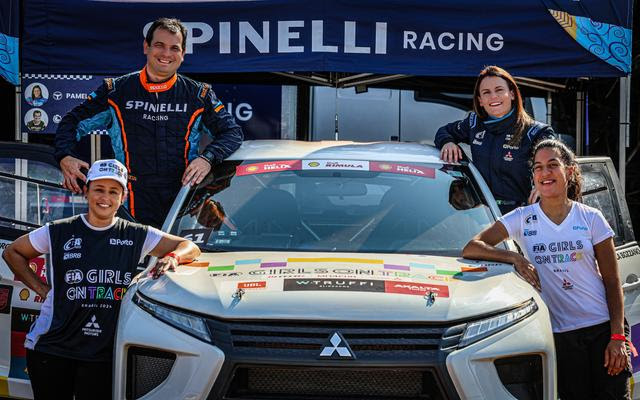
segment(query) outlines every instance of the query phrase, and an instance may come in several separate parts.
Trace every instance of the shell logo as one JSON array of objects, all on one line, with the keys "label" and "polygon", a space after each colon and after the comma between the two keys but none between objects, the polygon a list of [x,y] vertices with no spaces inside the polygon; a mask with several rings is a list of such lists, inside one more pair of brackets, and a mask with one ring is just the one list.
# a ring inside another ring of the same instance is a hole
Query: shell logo
[{"label": "shell logo", "polygon": [[19,298],[23,301],[25,301],[29,299],[30,295],[30,293],[28,289],[24,288],[19,292]]},{"label": "shell logo", "polygon": [[247,169],[248,172],[254,172],[258,170],[260,168],[256,166],[249,166]]},{"label": "shell logo", "polygon": [[392,166],[388,164],[379,164],[379,168],[383,170],[391,170],[392,168]]},{"label": "shell logo", "polygon": [[309,161],[308,166],[313,167],[318,167],[320,164],[319,163],[314,161],[315,162],[310,162]]}]

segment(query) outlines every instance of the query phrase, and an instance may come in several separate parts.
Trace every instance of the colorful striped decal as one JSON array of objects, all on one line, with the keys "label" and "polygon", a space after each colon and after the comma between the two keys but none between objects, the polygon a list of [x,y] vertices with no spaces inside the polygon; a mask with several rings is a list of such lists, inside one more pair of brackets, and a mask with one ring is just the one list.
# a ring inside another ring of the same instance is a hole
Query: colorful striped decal
[{"label": "colorful striped decal", "polygon": [[233,265],[228,265],[224,266],[212,266],[208,267],[208,271],[230,271],[234,270],[235,266]]},{"label": "colorful striped decal", "polygon": [[236,260],[234,264],[237,265],[242,265],[259,264],[261,263],[261,259],[248,259],[244,260]]},{"label": "colorful striped decal", "polygon": [[287,261],[274,261],[264,262],[260,259],[250,259],[236,260],[233,265],[210,266],[208,271],[232,271],[237,267],[245,265],[250,266],[258,266],[261,268],[276,268],[291,267],[290,263],[324,263],[328,262],[343,263],[352,263],[382,265],[385,270],[404,271],[410,271],[413,269],[431,270],[426,272],[438,275],[453,277],[460,276],[464,273],[487,272],[488,268],[482,265],[478,266],[469,265],[467,266],[460,266],[460,270],[438,269],[434,264],[428,264],[412,262],[408,265],[386,264],[384,260],[376,259],[349,258],[329,257],[322,257],[320,258],[288,258]]},{"label": "colorful striped decal", "polygon": [[411,267],[407,266],[399,265],[388,264],[384,264],[384,269],[398,270],[409,271]]},{"label": "colorful striped decal", "polygon": [[489,270],[485,267],[468,267],[462,266],[461,268],[461,272],[486,272]]},{"label": "colorful striped decal", "polygon": [[412,262],[408,265],[412,268],[432,269],[435,270],[436,268],[436,266],[432,264],[427,264]]},{"label": "colorful striped decal", "polygon": [[287,261],[290,262],[301,262],[299,263],[308,262],[332,262],[355,263],[380,264],[384,264],[384,260],[374,259],[350,258],[341,258],[325,257],[323,258],[288,258]]},{"label": "colorful striped decal", "polygon": [[262,268],[282,267],[286,267],[287,266],[287,262],[271,262],[267,263],[261,263],[260,266]]}]

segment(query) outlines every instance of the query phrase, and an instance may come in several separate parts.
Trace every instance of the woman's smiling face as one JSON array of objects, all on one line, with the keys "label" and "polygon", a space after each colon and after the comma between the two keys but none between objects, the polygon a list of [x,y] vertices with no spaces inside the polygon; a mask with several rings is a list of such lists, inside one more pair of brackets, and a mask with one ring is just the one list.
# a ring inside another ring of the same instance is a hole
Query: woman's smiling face
[{"label": "woman's smiling face", "polygon": [[124,200],[124,189],[116,180],[110,179],[100,179],[90,183],[87,193],[87,197],[89,209],[90,217],[94,216],[100,219],[104,219],[113,218],[113,217]]},{"label": "woman's smiling face", "polygon": [[573,173],[572,167],[565,164],[562,160],[560,152],[556,148],[546,147],[537,151],[535,155],[533,169],[533,178],[535,187],[539,191],[542,198],[548,198],[562,196],[567,196],[567,189],[569,176]]},{"label": "woman's smiling face", "polygon": [[495,76],[487,76],[480,82],[478,99],[480,104],[489,116],[495,118],[499,118],[505,115],[511,111],[512,103],[515,98],[514,92],[510,90],[507,82],[505,79]]}]

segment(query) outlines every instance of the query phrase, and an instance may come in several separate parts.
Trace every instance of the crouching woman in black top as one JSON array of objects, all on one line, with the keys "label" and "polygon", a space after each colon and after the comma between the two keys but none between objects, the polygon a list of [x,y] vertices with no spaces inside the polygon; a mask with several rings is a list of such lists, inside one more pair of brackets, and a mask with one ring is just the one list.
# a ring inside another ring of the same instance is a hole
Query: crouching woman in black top
[{"label": "crouching woman in black top", "polygon": [[[181,263],[189,262],[201,254],[199,248],[188,240],[162,232],[157,229],[118,218],[116,212],[125,199],[127,183],[127,170],[118,160],[102,160],[94,163],[88,173],[85,193],[88,203],[88,214],[54,221],[19,238],[6,248],[2,256],[16,276],[45,300],[39,315],[26,337],[27,367],[35,399],[86,399],[112,399],[112,366],[114,337],[119,308],[127,288],[136,272],[138,261],[148,253],[160,258],[149,273],[154,279]],[[47,272],[47,285],[29,268],[29,260],[48,253]]]},{"label": "crouching woman in black top", "polygon": [[496,66],[488,66],[481,71],[477,78],[474,90],[473,105],[474,111],[465,119],[447,124],[438,130],[435,137],[435,144],[441,151],[441,158],[446,162],[456,162],[462,158],[462,151],[457,143],[466,143],[470,145],[473,161],[493,194],[503,214],[529,202],[535,201],[537,194],[532,192],[531,175],[528,163],[534,144],[543,139],[555,137],[551,126],[534,121],[525,111],[521,94],[513,77],[505,70]]}]

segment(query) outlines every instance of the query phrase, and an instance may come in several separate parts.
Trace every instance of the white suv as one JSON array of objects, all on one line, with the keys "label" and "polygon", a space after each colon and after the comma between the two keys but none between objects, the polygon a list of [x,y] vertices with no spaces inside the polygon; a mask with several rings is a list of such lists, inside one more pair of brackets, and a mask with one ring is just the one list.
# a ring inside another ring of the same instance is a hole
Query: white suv
[{"label": "white suv", "polygon": [[498,212],[486,186],[472,164],[444,165],[433,147],[403,143],[299,142],[247,142],[196,189],[181,193],[165,226],[169,232],[193,239],[204,252],[196,264],[181,267],[159,280],[141,279],[129,289],[122,306],[116,340],[116,398],[199,399],[458,399],[530,399],[555,398],[554,350],[548,312],[537,292],[513,272],[512,266],[460,259],[461,250],[471,237],[494,221]]}]

